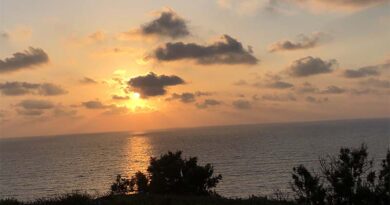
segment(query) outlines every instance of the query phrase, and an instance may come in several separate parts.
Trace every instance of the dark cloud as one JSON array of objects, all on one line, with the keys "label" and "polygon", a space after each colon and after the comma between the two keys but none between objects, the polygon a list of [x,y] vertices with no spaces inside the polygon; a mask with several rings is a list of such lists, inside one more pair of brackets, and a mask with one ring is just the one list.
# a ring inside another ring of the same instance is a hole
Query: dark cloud
[{"label": "dark cloud", "polygon": [[179,85],[181,84],[185,84],[184,80],[181,78],[177,76],[173,75],[169,76],[165,75],[156,75],[156,74],[152,72],[144,76],[140,76],[132,78],[130,80],[128,83],[130,89],[140,93],[142,98],[164,95],[166,94],[166,87],[171,86]]},{"label": "dark cloud", "polygon": [[68,92],[61,87],[60,86],[49,83],[43,83],[45,84],[41,84],[39,89],[38,90],[39,95],[50,96],[60,95],[65,94]]},{"label": "dark cloud", "polygon": [[276,81],[274,82],[273,82],[266,84],[266,87],[270,88],[281,89],[291,88],[295,86],[294,85],[290,83],[282,81]]},{"label": "dark cloud", "polygon": [[233,38],[228,35],[222,35],[221,40],[209,45],[200,45],[193,43],[189,43],[187,44],[182,42],[170,43],[165,44],[165,46],[157,48],[154,52],[154,56],[157,60],[162,61],[171,61],[187,59],[191,59],[195,61],[200,64],[251,64],[249,65],[257,64],[258,60],[252,54],[251,49],[245,49],[240,42]]},{"label": "dark cloud", "polygon": [[148,23],[142,26],[141,25],[141,30],[142,34],[147,35],[153,35],[164,36],[169,37],[174,39],[177,38],[184,37],[190,35],[190,32],[188,28],[185,20],[179,16],[178,16],[174,11],[170,10],[169,11],[165,11],[161,12],[159,17]]},{"label": "dark cloud", "polygon": [[371,78],[360,82],[361,85],[366,86],[378,88],[390,88],[390,81],[388,80],[384,80],[373,78]]},{"label": "dark cloud", "polygon": [[278,41],[270,45],[268,51],[273,52],[288,50],[292,50],[307,49],[312,48],[318,46],[319,43],[329,38],[329,36],[324,33],[320,32],[319,32],[308,35],[306,35],[302,34],[298,35],[298,39],[296,41],[284,40]]},{"label": "dark cloud", "polygon": [[48,56],[42,49],[38,48],[29,47],[28,50],[21,52],[14,53],[12,57],[5,58],[4,60],[0,60],[0,73],[8,73],[20,70],[27,68],[31,68],[31,67],[46,63],[50,60]]},{"label": "dark cloud", "polygon": [[361,95],[374,94],[378,95],[376,94],[380,94],[377,90],[366,88],[362,89],[351,89],[350,92],[352,95],[359,95],[357,96]]},{"label": "dark cloud", "polygon": [[205,109],[211,107],[217,106],[222,104],[222,102],[214,99],[205,99],[204,101],[200,103],[196,103],[196,107],[200,109]]},{"label": "dark cloud", "polygon": [[[264,95],[260,98],[263,100],[268,101],[276,101],[280,102],[291,101],[296,101],[296,97],[292,94],[266,94],[268,95]],[[256,99],[257,99],[257,97],[253,98]]]},{"label": "dark cloud", "polygon": [[321,74],[333,72],[333,68],[337,66],[337,61],[335,60],[324,61],[322,59],[309,56],[307,56],[307,57],[299,59],[295,61],[288,67],[288,71],[291,76],[296,77],[304,77]]},{"label": "dark cloud", "polygon": [[32,116],[40,116],[44,114],[44,111],[43,110],[31,109],[33,110],[25,109],[18,109],[16,110],[19,115]]},{"label": "dark cloud", "polygon": [[341,88],[337,86],[331,85],[333,86],[329,86],[325,89],[319,92],[322,94],[341,94],[346,92],[346,89],[342,88]]},{"label": "dark cloud", "polygon": [[374,67],[368,66],[370,67],[363,67],[356,70],[349,69],[344,71],[343,75],[347,78],[360,78],[370,76],[378,76],[379,74],[379,73],[375,67]]},{"label": "dark cloud", "polygon": [[318,93],[319,91],[319,89],[310,83],[306,82],[304,83],[300,86],[295,89],[296,91],[297,92],[302,94],[309,93]]},{"label": "dark cloud", "polygon": [[9,33],[5,32],[0,32],[0,38],[7,39],[9,39],[10,36]]},{"label": "dark cloud", "polygon": [[18,104],[17,105],[25,109],[26,110],[43,110],[50,109],[54,108],[54,104],[52,102],[45,100],[37,100],[27,99],[22,101]]},{"label": "dark cloud", "polygon": [[51,96],[66,94],[68,92],[65,90],[60,86],[49,83],[44,83],[42,84],[36,83],[20,82],[14,81],[16,82],[10,82],[0,83],[0,91],[2,95],[11,96],[16,96],[30,94],[36,95]]},{"label": "dark cloud", "polygon": [[307,96],[306,99],[307,102],[312,103],[316,103],[318,104],[328,102],[329,100],[327,97],[323,98],[318,98],[311,96]]},{"label": "dark cloud", "polygon": [[236,100],[232,102],[233,107],[237,109],[243,109],[241,110],[250,109],[252,108],[252,106],[250,102],[251,101],[240,99],[238,100]]},{"label": "dark cloud", "polygon": [[126,100],[130,99],[129,96],[123,96],[117,95],[113,95],[112,98],[114,100]]},{"label": "dark cloud", "polygon": [[360,78],[372,76],[379,76],[380,74],[380,70],[390,68],[390,64],[389,62],[387,63],[377,65],[369,66],[362,67],[358,69],[348,69],[343,72],[343,76],[347,78]]},{"label": "dark cloud", "polygon": [[190,103],[195,102],[197,97],[204,96],[208,96],[212,95],[212,93],[206,92],[201,92],[200,91],[193,93],[187,92],[180,94],[174,93],[170,96],[172,97],[167,98],[168,101],[175,100],[179,100],[184,103]]},{"label": "dark cloud", "polygon": [[82,84],[97,84],[98,82],[97,81],[93,79],[88,77],[85,77],[81,79],[78,81]]},{"label": "dark cloud", "polygon": [[98,100],[89,100],[91,101],[82,102],[82,106],[83,106],[88,109],[104,109],[109,108],[112,106],[110,105],[106,105],[101,102]]},{"label": "dark cloud", "polygon": [[173,100],[177,100],[175,99],[179,100],[184,103],[190,103],[195,102],[196,98],[195,94],[186,92],[187,93],[178,94],[176,93],[172,94],[172,96],[166,100],[169,100],[167,101]]}]

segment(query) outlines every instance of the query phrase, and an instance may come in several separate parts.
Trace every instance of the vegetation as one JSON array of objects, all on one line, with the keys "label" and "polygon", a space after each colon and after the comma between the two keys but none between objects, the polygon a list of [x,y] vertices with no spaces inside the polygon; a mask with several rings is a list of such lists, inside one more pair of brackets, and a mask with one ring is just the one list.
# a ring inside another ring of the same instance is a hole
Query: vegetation
[{"label": "vegetation", "polygon": [[138,172],[129,179],[118,175],[111,188],[111,193],[106,196],[94,198],[86,194],[75,193],[49,199],[40,199],[30,202],[21,202],[14,199],[8,199],[0,200],[0,205],[126,205],[248,205],[290,205],[294,204],[311,205],[365,205],[372,204],[385,205],[390,204],[390,149],[387,153],[386,158],[382,161],[379,172],[373,170],[373,160],[368,159],[367,147],[363,145],[357,149],[342,148],[338,156],[321,160],[321,169],[319,173],[312,173],[303,165],[293,168],[293,180],[292,187],[295,194],[295,200],[286,198],[282,192],[275,193],[275,198],[259,197],[253,196],[247,199],[228,199],[217,195],[213,190],[221,179],[221,175],[214,175],[213,167],[209,164],[199,166],[195,157],[183,160],[181,152],[169,152],[157,158],[151,158],[147,173]]},{"label": "vegetation", "polygon": [[[33,202],[19,202],[19,201],[10,199],[6,200],[0,200],[0,205],[293,205],[294,203],[285,201],[271,200],[264,197],[253,197],[246,199],[229,199],[216,196],[192,196],[162,195],[148,195],[144,194],[122,195],[113,195],[97,198],[93,198],[87,195],[73,194],[58,198],[42,200],[37,200]],[[81,200],[74,200],[79,199]]]},{"label": "vegetation", "polygon": [[148,174],[147,175],[141,172],[137,172],[131,179],[124,178],[118,175],[116,181],[111,187],[112,194],[127,194],[133,192],[140,194],[163,194],[186,195],[196,195],[201,196],[210,195],[216,193],[212,190],[223,177],[220,175],[214,176],[214,172],[213,168],[209,163],[204,166],[198,166],[196,157],[191,157],[188,159],[182,159],[182,152],[179,151],[175,153],[169,152],[166,154],[160,156],[160,158],[151,158],[149,166],[147,170]]},{"label": "vegetation", "polygon": [[296,200],[299,204],[322,205],[366,205],[371,204],[382,205],[386,205],[390,204],[390,151],[387,152],[386,158],[382,161],[381,168],[378,172],[373,170],[373,160],[368,159],[367,147],[364,145],[357,149],[342,148],[338,157],[329,157],[321,160],[321,170],[320,174],[316,174],[310,173],[303,165],[293,168],[293,190],[296,194]]}]

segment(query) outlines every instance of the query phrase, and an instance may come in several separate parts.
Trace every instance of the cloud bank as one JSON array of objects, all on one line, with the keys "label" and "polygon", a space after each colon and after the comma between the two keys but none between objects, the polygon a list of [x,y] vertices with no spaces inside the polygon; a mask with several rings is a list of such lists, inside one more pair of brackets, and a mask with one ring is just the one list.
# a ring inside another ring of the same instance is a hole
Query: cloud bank
[{"label": "cloud bank", "polygon": [[332,72],[335,67],[337,66],[337,62],[336,60],[332,60],[326,61],[319,58],[308,56],[294,61],[291,64],[287,69],[290,76],[297,77],[304,77],[321,74],[328,73]]},{"label": "cloud bank", "polygon": [[144,76],[140,76],[136,77],[130,79],[128,83],[130,89],[141,94],[141,97],[145,98],[150,97],[165,95],[167,91],[166,87],[178,85],[183,84],[185,84],[184,80],[178,76],[173,75],[169,76],[165,75],[158,75],[152,72],[150,72],[150,73]]},{"label": "cloud bank", "polygon": [[46,63],[49,61],[49,58],[45,51],[39,48],[37,48],[29,47],[28,49],[22,52],[18,52],[14,53],[12,57],[5,58],[4,60],[0,60],[0,74],[3,73],[9,73],[32,67]]},{"label": "cloud bank", "polygon": [[199,45],[195,43],[185,43],[181,42],[171,43],[166,43],[165,46],[157,48],[154,52],[153,57],[159,61],[172,61],[188,59],[189,60],[194,60],[199,64],[246,64],[253,65],[258,63],[258,59],[252,55],[252,51],[251,48],[245,49],[241,42],[240,42],[228,35],[223,35],[219,41],[215,42],[210,45]]}]

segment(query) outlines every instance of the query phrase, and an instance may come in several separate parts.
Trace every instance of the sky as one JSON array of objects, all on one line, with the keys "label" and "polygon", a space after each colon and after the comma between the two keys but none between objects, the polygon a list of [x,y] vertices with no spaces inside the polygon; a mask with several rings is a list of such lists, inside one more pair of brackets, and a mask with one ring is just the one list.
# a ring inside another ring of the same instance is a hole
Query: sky
[{"label": "sky", "polygon": [[390,117],[390,0],[230,0],[160,1],[102,0],[96,1],[0,0],[0,137],[30,136],[88,132],[128,131],[236,124]]}]

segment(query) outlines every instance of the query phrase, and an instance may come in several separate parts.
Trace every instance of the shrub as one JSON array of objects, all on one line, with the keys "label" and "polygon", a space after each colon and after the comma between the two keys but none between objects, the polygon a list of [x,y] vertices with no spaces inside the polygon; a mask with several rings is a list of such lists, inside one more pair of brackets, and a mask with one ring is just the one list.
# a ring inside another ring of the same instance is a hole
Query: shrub
[{"label": "shrub", "polygon": [[341,205],[388,204],[390,199],[389,188],[389,179],[390,171],[389,167],[390,157],[390,151],[387,152],[386,158],[382,163],[382,168],[379,172],[379,178],[373,168],[373,160],[368,160],[367,146],[363,145],[357,149],[341,148],[340,152],[338,157],[330,157],[327,159],[320,159],[321,169],[320,175],[310,173],[303,165],[293,168],[293,190],[296,195],[296,199],[298,203],[318,205],[326,204]]},{"label": "shrub", "polygon": [[122,195],[130,193],[134,191],[134,181],[123,177],[121,175],[117,175],[117,177],[115,181],[111,186],[111,194],[116,195]]},{"label": "shrub", "polygon": [[[147,175],[141,172],[137,172],[130,180],[123,178],[118,178],[112,187],[112,193],[122,194],[126,194],[132,191],[139,193],[168,194],[183,195],[210,195],[214,193],[212,189],[217,185],[222,178],[221,175],[214,176],[214,172],[213,168],[209,163],[204,166],[198,166],[196,157],[191,157],[187,159],[182,158],[182,152],[179,151],[174,153],[172,152],[162,155],[158,158],[151,158],[149,166],[147,170],[148,174]],[[134,189],[134,185],[136,185],[136,189]]]}]

